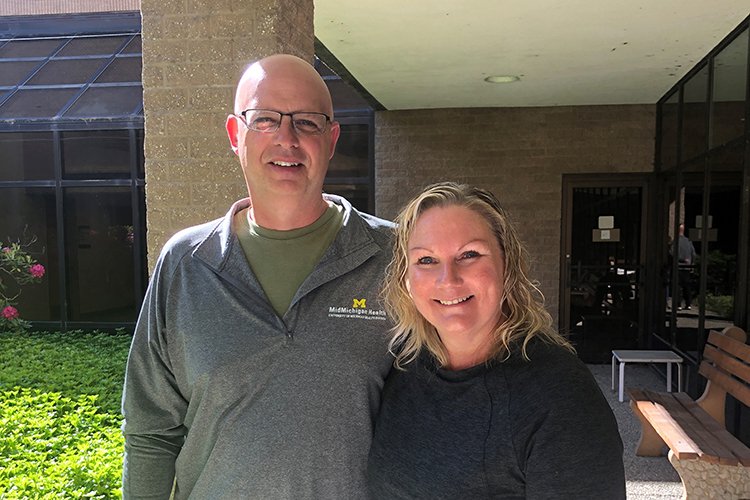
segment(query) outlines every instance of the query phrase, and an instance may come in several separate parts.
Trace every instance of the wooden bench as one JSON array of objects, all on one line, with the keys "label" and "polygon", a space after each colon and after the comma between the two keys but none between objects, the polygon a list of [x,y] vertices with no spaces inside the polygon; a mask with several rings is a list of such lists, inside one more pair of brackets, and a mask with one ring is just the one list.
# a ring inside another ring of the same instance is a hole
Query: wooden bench
[{"label": "wooden bench", "polygon": [[745,405],[750,406],[750,346],[746,345],[747,334],[741,328],[730,326],[721,332],[711,331],[705,349],[699,371],[708,381],[705,391],[696,402],[685,393],[664,393],[634,389],[628,390],[631,407],[641,422],[642,432],[636,453],[640,456],[661,456],[667,445],[669,460],[680,475],[684,488],[684,498],[750,498],[750,449],[725,429],[725,398],[729,394]]}]

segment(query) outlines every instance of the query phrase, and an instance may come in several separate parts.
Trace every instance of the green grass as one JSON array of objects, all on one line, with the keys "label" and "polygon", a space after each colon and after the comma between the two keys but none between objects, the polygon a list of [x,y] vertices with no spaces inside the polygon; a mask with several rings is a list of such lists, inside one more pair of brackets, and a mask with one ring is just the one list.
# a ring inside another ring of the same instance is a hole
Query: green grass
[{"label": "green grass", "polygon": [[120,497],[123,442],[120,432],[121,418],[119,408],[125,364],[131,337],[125,334],[39,332],[19,334],[0,332],[0,499],[95,498],[107,499]]}]

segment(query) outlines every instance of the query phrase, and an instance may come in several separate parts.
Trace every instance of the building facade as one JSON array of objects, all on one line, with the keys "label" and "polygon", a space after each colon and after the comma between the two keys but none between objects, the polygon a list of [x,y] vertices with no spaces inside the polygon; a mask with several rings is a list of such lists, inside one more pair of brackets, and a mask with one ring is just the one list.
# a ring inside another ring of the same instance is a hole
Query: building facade
[{"label": "building facade", "polygon": [[[129,199],[130,218],[107,226],[133,227],[131,302],[114,323],[132,324],[148,266],[152,266],[164,242],[181,228],[221,216],[245,191],[239,165],[229,149],[223,128],[237,79],[247,62],[275,52],[289,52],[314,62],[334,93],[336,112],[345,130],[325,188],[353,198],[358,206],[391,219],[406,200],[428,183],[445,179],[477,184],[494,192],[514,217],[533,260],[532,277],[538,281],[559,328],[574,340],[582,358],[590,362],[606,362],[612,348],[645,347],[674,349],[686,358],[690,392],[701,390],[695,371],[707,331],[733,322],[747,329],[750,160],[748,144],[748,22],[747,18],[657,103],[638,105],[447,109],[396,111],[370,107],[337,77],[338,63],[314,38],[312,0],[268,0],[240,3],[227,0],[146,0],[118,3],[123,17],[138,12],[142,65],[143,109],[134,111],[119,133],[111,127],[87,127],[96,143],[118,142],[130,152],[129,174],[77,172],[66,155],[78,132],[60,125],[77,103],[65,100],[51,130],[6,128],[5,133],[51,133],[52,173],[38,177],[34,169],[45,162],[24,161],[13,168],[25,173],[0,180],[0,194],[27,189],[48,189],[46,205],[55,209],[57,236],[45,245],[47,264],[58,260],[60,269],[49,274],[52,289],[28,294],[46,295],[59,313],[30,318],[79,326],[71,278],[89,271],[90,295],[98,296],[96,280],[107,273],[93,265],[76,267],[71,256],[95,243],[84,219],[68,223],[76,209],[76,189],[111,188]],[[678,261],[680,224],[698,255],[688,266]],[[82,84],[89,89],[134,86],[133,81],[103,82],[92,76]],[[101,306],[90,325],[107,326],[110,322]],[[5,209],[15,214],[31,212],[21,201]],[[25,145],[24,158],[33,158],[44,149]],[[0,90],[21,93],[23,85],[7,83]],[[103,205],[89,204],[83,212],[107,212]],[[65,55],[46,55],[46,63],[65,61]],[[112,52],[112,63],[129,56],[124,52]],[[56,82],[51,90],[63,90],[74,84]],[[21,16],[0,13],[18,24]],[[6,37],[5,43],[18,43],[16,34]],[[19,56],[9,62],[34,63]],[[19,1],[15,4],[39,5],[43,2]]]}]

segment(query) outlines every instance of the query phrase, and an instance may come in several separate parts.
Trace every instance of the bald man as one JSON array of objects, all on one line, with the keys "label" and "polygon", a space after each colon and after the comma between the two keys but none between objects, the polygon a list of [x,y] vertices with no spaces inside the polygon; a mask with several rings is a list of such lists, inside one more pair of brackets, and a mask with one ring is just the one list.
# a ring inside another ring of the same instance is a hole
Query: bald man
[{"label": "bald man", "polygon": [[222,219],[181,231],[166,244],[157,263],[136,328],[127,367],[123,399],[125,450],[123,498],[176,498],[221,499],[364,498],[366,461],[383,381],[390,367],[386,335],[390,324],[377,298],[384,268],[389,258],[390,223],[357,211],[343,198],[322,193],[324,179],[340,133],[327,87],[311,65],[291,55],[274,55],[250,65],[238,82],[233,111],[225,121],[230,144],[242,167],[249,197],[236,202]]}]

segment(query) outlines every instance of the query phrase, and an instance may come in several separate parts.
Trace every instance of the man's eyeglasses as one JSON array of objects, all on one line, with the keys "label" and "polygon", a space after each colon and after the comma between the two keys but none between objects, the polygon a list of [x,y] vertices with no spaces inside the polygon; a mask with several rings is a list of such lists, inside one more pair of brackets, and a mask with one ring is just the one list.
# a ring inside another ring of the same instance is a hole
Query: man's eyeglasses
[{"label": "man's eyeglasses", "polygon": [[305,135],[317,135],[323,133],[331,120],[330,117],[323,113],[313,112],[304,112],[282,113],[277,111],[261,109],[248,109],[240,113],[241,119],[248,129],[263,133],[272,133],[277,131],[280,127],[283,116],[289,116],[291,120],[293,128],[297,133]]}]

